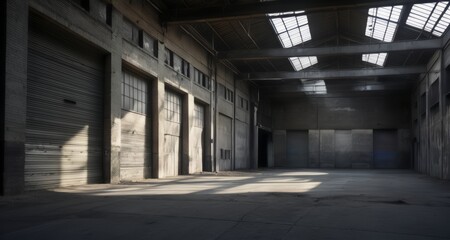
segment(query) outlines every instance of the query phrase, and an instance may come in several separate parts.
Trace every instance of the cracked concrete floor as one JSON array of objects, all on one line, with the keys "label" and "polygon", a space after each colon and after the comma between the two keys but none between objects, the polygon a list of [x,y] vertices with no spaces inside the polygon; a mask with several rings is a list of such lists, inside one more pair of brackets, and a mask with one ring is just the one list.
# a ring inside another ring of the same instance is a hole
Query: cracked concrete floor
[{"label": "cracked concrete floor", "polygon": [[276,169],[247,172],[232,172],[217,174],[203,174],[137,182],[124,183],[119,185],[99,184],[55,189],[50,191],[35,191],[16,197],[0,197],[0,239],[192,239],[363,239],[403,239],[408,240],[431,239],[450,239],[450,182],[433,179],[410,171],[388,170],[326,170]]}]

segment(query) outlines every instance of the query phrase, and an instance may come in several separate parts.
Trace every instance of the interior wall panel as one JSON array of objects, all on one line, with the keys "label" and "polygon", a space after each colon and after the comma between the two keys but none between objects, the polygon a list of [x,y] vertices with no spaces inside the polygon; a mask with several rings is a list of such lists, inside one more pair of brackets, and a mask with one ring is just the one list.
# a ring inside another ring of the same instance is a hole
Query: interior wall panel
[{"label": "interior wall panel", "polygon": [[352,147],[352,131],[350,130],[336,130],[335,133],[335,156],[336,168],[351,168],[352,164],[351,160],[353,148]]},{"label": "interior wall panel", "polygon": [[308,167],[308,153],[309,149],[308,140],[308,131],[304,130],[305,131],[287,131],[286,140],[286,163],[285,167],[301,167],[303,168]]},{"label": "interior wall panel", "polygon": [[333,130],[320,130],[320,167],[323,168],[334,168],[335,166],[335,131]]},{"label": "interior wall panel", "polygon": [[357,129],[352,131],[352,147],[353,151],[352,152],[352,168],[373,168],[373,130],[369,129]]}]

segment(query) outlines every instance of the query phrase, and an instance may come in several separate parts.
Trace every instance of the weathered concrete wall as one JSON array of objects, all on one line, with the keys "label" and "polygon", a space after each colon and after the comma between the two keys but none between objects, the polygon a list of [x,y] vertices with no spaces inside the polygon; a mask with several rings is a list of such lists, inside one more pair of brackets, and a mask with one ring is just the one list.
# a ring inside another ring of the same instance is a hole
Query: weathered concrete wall
[{"label": "weathered concrete wall", "polygon": [[356,97],[352,96],[333,98],[310,97],[277,99],[273,100],[272,126],[274,131],[275,165],[286,166],[284,158],[289,152],[285,144],[286,136],[278,133],[285,131],[302,130],[308,130],[308,168],[374,168],[373,157],[374,152],[373,145],[373,129],[395,129],[398,135],[396,155],[398,162],[409,161],[410,143],[409,122],[410,114],[410,101],[407,94],[399,95],[386,95],[366,97]]},{"label": "weathered concrete wall", "polygon": [[410,100],[408,94],[402,95],[386,95],[367,97],[333,97],[319,98],[307,97],[282,99],[273,101],[272,112],[273,129],[387,129],[410,128]]},{"label": "weathered concrete wall", "polygon": [[[420,76],[412,93],[412,101],[411,108],[413,113],[411,121],[413,129],[412,136],[416,141],[412,143],[414,147],[413,157],[416,161],[414,166],[417,171],[437,178],[450,179],[449,170],[450,153],[449,111],[450,101],[447,87],[449,83],[450,76],[448,68],[450,63],[450,49],[448,46],[443,50],[438,50],[430,60],[427,66],[427,73]],[[432,86],[437,87],[437,91],[435,93]],[[435,101],[434,97],[438,98]]]},{"label": "weathered concrete wall", "polygon": [[[2,45],[6,46],[6,52],[1,53],[3,69],[0,73],[5,76],[5,83],[2,87],[2,103],[5,107],[2,113],[2,176],[2,193],[9,194],[21,192],[23,188],[25,112],[26,108],[25,94],[26,78],[27,36],[28,12],[39,15],[104,52],[106,73],[105,88],[104,127],[104,181],[116,183],[122,179],[131,180],[149,177],[165,177],[168,172],[164,158],[164,133],[171,127],[166,124],[164,110],[164,99],[166,88],[170,88],[183,96],[183,112],[181,152],[182,159],[180,164],[183,174],[199,171],[200,162],[209,171],[217,170],[219,149],[227,147],[231,150],[229,170],[250,167],[250,145],[256,124],[250,121],[253,114],[250,101],[250,93],[254,89],[246,82],[235,82],[234,73],[217,61],[194,39],[177,26],[161,26],[158,14],[145,0],[127,1],[111,1],[91,0],[89,10],[85,10],[74,1],[67,0],[57,1],[46,0],[14,1],[2,1],[2,22],[6,28],[2,29]],[[150,79],[149,99],[152,107],[149,112],[151,120],[151,135],[148,141],[135,141],[133,146],[123,143],[131,140],[129,131],[132,127],[127,117],[122,120],[121,97],[122,68],[139,73]],[[154,55],[137,44],[123,38],[123,19],[127,19],[142,31],[157,40],[158,54]],[[195,102],[201,102],[205,107],[205,126],[203,144],[204,149],[203,160],[193,159],[197,141],[193,136],[193,111]],[[164,63],[164,51],[166,47],[190,63],[190,77],[184,76]],[[134,165],[131,169],[126,156],[121,157],[121,148],[135,148],[149,159]],[[231,143],[217,139],[223,137],[216,131],[222,127],[217,120],[219,113],[231,119]],[[209,76],[211,80],[211,89],[200,86],[192,80],[194,67]],[[217,94],[216,90],[217,83],[221,83],[234,92],[234,101],[227,101]],[[248,100],[249,109],[243,108],[238,105],[238,96]],[[221,146],[219,142],[226,142],[226,146]],[[109,14],[109,5],[112,10]],[[238,145],[240,150],[236,151]]]},{"label": "weathered concrete wall", "polygon": [[25,145],[26,101],[27,67],[28,25],[28,1],[21,1],[7,0],[0,4],[2,14],[0,17],[3,25],[2,34],[2,46],[1,58],[2,68],[0,72],[2,80],[0,90],[1,102],[2,106],[0,115],[1,117],[1,156],[0,169],[2,173],[2,185],[0,194],[8,195],[22,193],[24,185]]}]

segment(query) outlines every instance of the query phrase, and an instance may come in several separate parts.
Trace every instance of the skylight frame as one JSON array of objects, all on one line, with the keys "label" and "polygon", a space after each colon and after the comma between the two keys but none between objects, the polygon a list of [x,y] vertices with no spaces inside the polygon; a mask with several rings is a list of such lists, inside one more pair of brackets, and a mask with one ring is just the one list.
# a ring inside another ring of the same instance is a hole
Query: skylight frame
[{"label": "skylight frame", "polygon": [[[290,11],[292,12],[273,13],[267,15],[270,17],[270,21],[281,43],[284,48],[289,48],[311,40],[312,38],[310,31],[308,18],[304,11]],[[298,16],[296,14],[302,14]],[[282,17],[286,15],[289,16]]]},{"label": "skylight frame", "polygon": [[306,57],[290,57],[289,60],[296,71],[299,71],[314,65],[318,63],[318,60],[316,56],[308,56]]},{"label": "skylight frame", "polygon": [[[392,6],[387,6],[372,8],[368,9],[368,14],[366,26],[366,30],[365,35],[372,38],[385,42],[391,42],[393,41],[398,28],[399,21],[403,10],[403,5],[396,5]],[[362,54],[362,61],[367,62],[383,67],[385,63],[388,54],[383,52],[384,53],[374,53]]]},{"label": "skylight frame", "polygon": [[[312,39],[307,16],[304,11],[292,11],[286,12],[266,14],[270,17],[270,21],[275,32],[280,42],[284,48],[288,48],[293,47],[308,41]],[[291,57],[287,59],[291,62],[292,67],[297,71],[307,68],[318,63],[317,56],[309,56],[307,57]]]},{"label": "skylight frame", "polygon": [[397,5],[393,6],[387,6],[374,8],[370,8],[368,11],[367,21],[365,35],[372,38],[385,42],[392,42],[398,27],[398,23],[403,9],[403,5]]},{"label": "skylight frame", "polygon": [[431,3],[426,3],[414,4],[408,17],[406,23],[407,25],[424,31],[429,32],[435,36],[440,37],[446,32],[450,23],[450,1],[438,1]]},{"label": "skylight frame", "polygon": [[305,79],[301,79],[302,84],[301,89],[306,95],[318,95],[327,94],[327,89],[326,84],[324,80],[317,80]]},{"label": "skylight frame", "polygon": [[385,52],[381,52],[383,53],[376,53],[362,54],[362,61],[363,61],[378,65],[383,67],[387,57],[387,53]]}]

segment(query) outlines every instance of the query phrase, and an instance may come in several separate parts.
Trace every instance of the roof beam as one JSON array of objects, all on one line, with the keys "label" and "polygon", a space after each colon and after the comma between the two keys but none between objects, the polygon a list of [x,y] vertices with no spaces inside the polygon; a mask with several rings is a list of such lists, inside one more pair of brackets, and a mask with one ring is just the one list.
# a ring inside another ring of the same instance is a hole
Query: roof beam
[{"label": "roof beam", "polygon": [[329,0],[301,1],[294,0],[280,0],[276,1],[269,1],[252,3],[238,4],[233,4],[205,7],[181,8],[175,8],[168,11],[162,19],[164,23],[171,24],[187,24],[217,21],[224,21],[262,17],[266,17],[266,14],[273,13],[287,12],[299,10],[304,10],[308,13],[327,11],[334,11],[342,9],[361,8],[377,7],[382,6],[397,5],[401,5],[419,3],[435,2],[437,0],[398,0],[394,1],[390,0],[339,0],[341,1]]},{"label": "roof beam", "polygon": [[239,75],[237,79],[248,80],[275,80],[298,79],[325,79],[348,78],[374,77],[385,76],[408,75],[426,73],[426,66],[411,66],[409,67],[396,67],[374,68],[353,69],[341,70],[303,70],[295,72],[266,72],[244,73]]},{"label": "roof beam", "polygon": [[262,49],[251,49],[235,50],[220,52],[217,54],[219,59],[235,60],[240,59],[257,59],[278,58],[282,58],[306,56],[316,56],[339,55],[346,55],[357,54],[374,53],[400,51],[425,50],[434,50],[442,48],[442,39],[431,39],[429,40],[405,41],[386,43],[381,43],[357,45],[330,47],[302,48],[284,48]]}]

